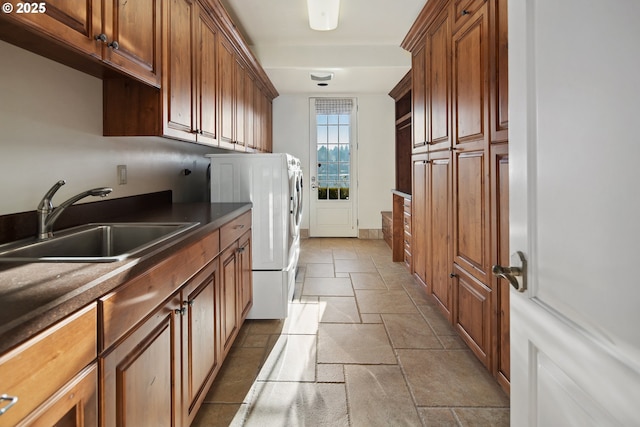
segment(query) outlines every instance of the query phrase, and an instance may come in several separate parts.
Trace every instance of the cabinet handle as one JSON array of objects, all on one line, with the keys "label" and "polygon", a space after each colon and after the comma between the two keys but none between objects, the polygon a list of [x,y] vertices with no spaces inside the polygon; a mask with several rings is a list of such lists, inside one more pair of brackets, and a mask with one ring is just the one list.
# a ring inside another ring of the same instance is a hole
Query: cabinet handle
[{"label": "cabinet handle", "polygon": [[245,252],[246,247],[242,247],[237,249],[237,253],[241,253]]},{"label": "cabinet handle", "polygon": [[183,301],[183,305],[186,306],[192,307],[194,304],[195,300],[191,299],[193,300]]},{"label": "cabinet handle", "polygon": [[93,38],[96,40],[105,43],[107,42],[107,38],[106,34],[102,33],[97,35]]},{"label": "cabinet handle", "polygon": [[8,401],[9,403],[5,406],[1,408],[0,409],[0,415],[4,414],[6,412],[18,401],[18,397],[16,396],[10,396],[6,394],[2,394],[1,396],[0,394],[0,401]]},{"label": "cabinet handle", "polygon": [[233,227],[236,230],[244,228],[245,226],[244,224],[240,224]]},{"label": "cabinet handle", "polygon": [[471,12],[465,9],[463,10],[462,10],[461,14],[462,16],[470,14]]},{"label": "cabinet handle", "polygon": [[450,273],[449,277],[452,278],[458,277],[457,276],[457,274],[455,273]]},{"label": "cabinet handle", "polygon": [[176,314],[183,315],[187,314],[186,313],[186,308],[184,307],[177,309],[174,310]]},{"label": "cabinet handle", "polygon": [[119,49],[119,43],[116,41],[114,41],[110,43],[109,42],[108,47],[114,48],[112,49],[117,50]]}]

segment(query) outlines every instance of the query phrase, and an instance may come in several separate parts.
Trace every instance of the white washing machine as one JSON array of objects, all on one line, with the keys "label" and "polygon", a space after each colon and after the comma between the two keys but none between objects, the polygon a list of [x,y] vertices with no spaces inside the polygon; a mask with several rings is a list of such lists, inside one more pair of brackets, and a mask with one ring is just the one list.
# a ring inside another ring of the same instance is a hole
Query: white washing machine
[{"label": "white washing machine", "polygon": [[300,227],[303,205],[303,180],[300,162],[297,158],[285,153],[262,154],[234,154],[207,154],[211,162],[211,202],[252,202],[252,252],[253,274],[253,306],[247,317],[253,319],[274,319],[287,317],[289,304],[293,296],[300,243]]}]

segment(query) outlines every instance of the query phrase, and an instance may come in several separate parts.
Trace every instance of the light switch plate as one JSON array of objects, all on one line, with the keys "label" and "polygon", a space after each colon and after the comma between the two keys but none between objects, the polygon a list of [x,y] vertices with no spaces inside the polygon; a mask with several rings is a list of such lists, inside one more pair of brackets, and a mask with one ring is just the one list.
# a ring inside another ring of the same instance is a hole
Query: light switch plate
[{"label": "light switch plate", "polygon": [[119,185],[123,185],[127,184],[127,166],[125,165],[118,165],[117,168],[118,183]]}]

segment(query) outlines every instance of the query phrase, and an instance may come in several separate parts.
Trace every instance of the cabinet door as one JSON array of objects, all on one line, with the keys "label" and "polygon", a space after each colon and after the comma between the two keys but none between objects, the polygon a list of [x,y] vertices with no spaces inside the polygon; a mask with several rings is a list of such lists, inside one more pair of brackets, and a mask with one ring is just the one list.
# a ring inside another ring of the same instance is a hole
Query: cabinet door
[{"label": "cabinet door", "polygon": [[[492,253],[494,257],[492,263],[494,265],[509,265],[510,261],[509,240],[509,165],[508,144],[492,145],[492,211],[496,213],[492,216],[493,242]],[[509,393],[510,387],[510,286],[505,279],[493,277],[493,289],[495,289],[495,310],[496,316],[494,333],[496,354],[494,360],[493,369],[494,373],[502,387]]]},{"label": "cabinet door", "polygon": [[[14,11],[9,14],[2,13],[2,19],[15,21],[25,26],[78,51],[99,58],[102,54],[102,43],[95,39],[102,33],[101,16],[102,18],[101,0],[79,0],[75,1],[61,0],[49,0],[44,5],[47,13],[17,13],[14,5]],[[24,2],[23,6],[32,8],[38,7],[38,5]]]},{"label": "cabinet door", "polygon": [[161,0],[141,0],[131,1],[103,0],[104,6],[104,26],[103,31],[107,37],[107,42],[103,47],[103,59],[108,63],[145,82],[160,88],[161,80],[160,68],[161,48]]},{"label": "cabinet door", "polygon": [[414,156],[412,160],[413,166],[412,176],[413,182],[412,205],[412,257],[414,274],[426,287],[429,294],[431,291],[427,278],[427,258],[428,250],[427,229],[429,219],[427,209],[427,177],[428,167],[426,154]]},{"label": "cabinet door", "polygon": [[181,383],[180,358],[180,342],[181,300],[179,294],[175,294],[171,299],[161,306],[131,334],[101,358],[103,381],[103,427],[130,426],[179,426],[181,422],[181,414],[182,408],[180,398]]},{"label": "cabinet door", "polygon": [[429,214],[430,222],[426,235],[430,242],[428,279],[431,292],[438,302],[448,320],[452,322],[453,295],[451,283],[452,255],[451,233],[452,217],[452,187],[451,180],[452,174],[451,155],[449,151],[431,153],[428,171]]},{"label": "cabinet door", "polygon": [[194,45],[193,40],[196,4],[189,0],[169,0],[167,4],[168,8],[168,25],[165,32],[165,47],[163,79],[164,113],[164,135],[192,141],[196,140],[195,111],[195,99],[193,87],[194,71]]},{"label": "cabinet door", "polygon": [[47,427],[51,426],[60,427],[98,427],[98,385],[97,364],[93,363],[81,372],[72,380],[58,391],[55,395],[19,423],[16,427]]},{"label": "cabinet door", "polygon": [[420,147],[425,147],[427,136],[427,130],[428,126],[427,122],[426,99],[426,52],[425,41],[423,40],[418,44],[416,48],[412,53],[412,120],[413,142],[413,152],[417,152],[422,151]]},{"label": "cabinet door", "polygon": [[450,70],[451,62],[450,54],[451,48],[451,34],[449,14],[449,10],[445,8],[432,25],[428,31],[427,44],[429,48],[427,68],[427,100],[429,119],[428,137],[429,151],[451,148],[451,132],[450,128],[451,100]]},{"label": "cabinet door", "polygon": [[244,93],[245,97],[245,146],[248,152],[256,147],[255,134],[255,89],[256,83],[253,77],[249,73],[245,79],[245,89]]},{"label": "cabinet door", "polygon": [[221,293],[220,297],[221,303],[221,332],[220,336],[223,355],[226,355],[230,349],[234,339],[238,332],[239,327],[237,282],[238,280],[238,244],[235,242],[225,250],[221,257]]},{"label": "cabinet door", "polygon": [[507,9],[507,0],[496,0],[489,4],[494,8],[491,15],[492,23],[492,42],[490,55],[491,61],[491,118],[491,142],[504,142],[508,140],[508,125],[509,121],[508,96],[508,32]]},{"label": "cabinet door", "polygon": [[236,56],[234,63],[235,70],[234,75],[235,79],[234,84],[235,114],[234,113],[235,123],[234,129],[235,133],[234,140],[236,150],[245,151],[245,109],[247,108],[245,104],[246,98],[244,93],[245,89],[246,70],[237,57]]},{"label": "cabinet door", "polygon": [[456,305],[454,312],[454,324],[459,334],[478,358],[486,367],[490,369],[491,327],[491,290],[486,286],[454,264],[454,298]]},{"label": "cabinet door", "polygon": [[220,332],[219,327],[219,312],[220,288],[219,261],[217,258],[210,263],[189,282],[182,291],[183,301],[183,308],[187,309],[182,325],[182,349],[184,390],[183,401],[183,413],[185,417],[185,425],[190,425],[216,374],[220,367],[221,361],[221,352],[217,338]]},{"label": "cabinet door", "polygon": [[197,115],[197,141],[202,143],[215,144],[217,136],[217,105],[218,97],[216,84],[217,76],[217,65],[216,60],[218,30],[202,7],[198,7],[196,30],[196,43],[197,101],[196,109]]},{"label": "cabinet door", "polygon": [[219,143],[221,147],[226,148],[233,149],[234,131],[234,115],[235,111],[234,100],[234,74],[235,61],[233,49],[229,43],[224,37],[220,36],[218,47],[218,75],[219,89],[219,124],[220,128],[219,133]]},{"label": "cabinet door", "polygon": [[238,254],[239,282],[239,300],[240,304],[239,308],[240,324],[243,322],[252,306],[253,297],[252,272],[252,261],[251,230],[242,236],[239,240]]},{"label": "cabinet door", "polygon": [[487,8],[485,3],[453,37],[453,94],[455,122],[455,134],[454,145],[466,149],[479,149],[485,147],[488,143],[489,126],[488,117],[488,50],[489,46]]},{"label": "cabinet door", "polygon": [[484,150],[474,152],[455,152],[454,163],[454,209],[453,214],[454,262],[485,284],[489,284],[490,262],[490,241],[488,231],[490,209],[489,208],[489,196],[487,155]]}]

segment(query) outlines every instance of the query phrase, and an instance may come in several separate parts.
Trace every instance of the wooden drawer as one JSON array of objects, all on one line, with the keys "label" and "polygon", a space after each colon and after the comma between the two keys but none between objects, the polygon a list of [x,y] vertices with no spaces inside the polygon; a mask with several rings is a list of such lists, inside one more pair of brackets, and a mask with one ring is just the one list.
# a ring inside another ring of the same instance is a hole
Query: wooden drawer
[{"label": "wooden drawer", "polygon": [[101,353],[123,336],[138,323],[155,310],[165,299],[176,291],[191,277],[218,255],[220,251],[220,233],[218,229],[203,239],[181,250],[140,275],[134,278],[113,292],[99,299],[98,303],[101,308],[101,323],[102,327],[99,333]]},{"label": "wooden drawer", "polygon": [[405,213],[411,214],[411,199],[405,198],[403,200],[403,209]]},{"label": "wooden drawer", "polygon": [[0,394],[18,397],[18,402],[0,417],[0,426],[14,426],[65,385],[97,357],[97,316],[96,303],[92,304],[73,314],[0,357]]},{"label": "wooden drawer", "polygon": [[233,220],[222,226],[220,230],[220,247],[223,251],[232,243],[241,237],[245,232],[251,228],[252,213],[250,211],[245,213]]},{"label": "wooden drawer", "polygon": [[404,232],[410,234],[412,233],[411,216],[412,215],[408,214],[405,212],[403,215],[403,226]]}]

